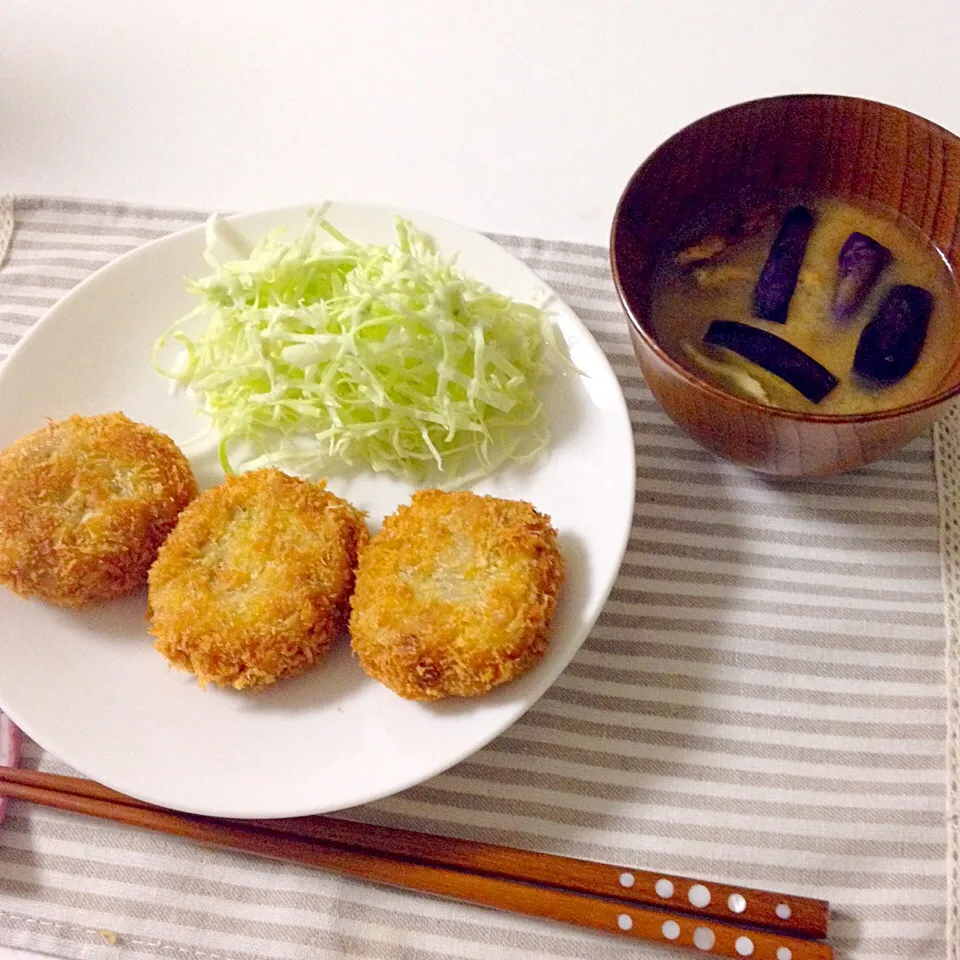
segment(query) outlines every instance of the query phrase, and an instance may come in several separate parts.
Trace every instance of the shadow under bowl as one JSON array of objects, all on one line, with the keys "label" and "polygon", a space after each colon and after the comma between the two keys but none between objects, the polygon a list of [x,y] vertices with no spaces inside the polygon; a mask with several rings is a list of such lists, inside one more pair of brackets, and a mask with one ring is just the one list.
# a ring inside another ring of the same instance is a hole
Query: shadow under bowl
[{"label": "shadow under bowl", "polygon": [[[906,406],[858,415],[832,415],[793,412],[738,398],[699,378],[669,356],[658,343],[650,323],[648,304],[655,268],[672,237],[708,207],[742,191],[793,191],[833,197],[855,204],[882,208],[911,222],[940,249],[956,275],[960,266],[960,138],[935,124],[900,108],[856,98],[826,95],[788,95],[747,102],[704,117],[670,137],[634,173],[619,201],[612,227],[610,253],[615,286],[628,316],[632,345],[649,388],[673,420],[702,445],[722,457],[758,471],[787,476],[824,476],[857,468],[900,448],[945,413],[960,392],[960,350],[936,391]],[[960,348],[960,319],[956,318]]]}]

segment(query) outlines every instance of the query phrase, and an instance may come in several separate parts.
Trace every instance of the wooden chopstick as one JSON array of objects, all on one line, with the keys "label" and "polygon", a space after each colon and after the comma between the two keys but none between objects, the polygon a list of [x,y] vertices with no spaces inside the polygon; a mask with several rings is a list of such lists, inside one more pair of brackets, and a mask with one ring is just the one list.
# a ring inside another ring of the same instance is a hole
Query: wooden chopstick
[{"label": "wooden chopstick", "polygon": [[[787,931],[758,928],[725,921],[692,906],[683,911],[669,909],[669,900],[661,900],[662,908],[640,907],[617,877],[616,888],[586,889],[591,867],[624,873],[620,868],[474,843],[320,817],[262,821],[230,821],[168,811],[130,798],[90,781],[0,767],[0,795],[180,836],[203,843],[341,873],[346,875],[526,915],[550,919],[653,942],[699,948],[703,952],[732,958],[751,957],[761,960],[801,960],[824,960],[833,956],[830,945],[800,938]],[[823,902],[785,896],[778,901],[794,907]],[[578,867],[582,873],[546,873],[548,865]],[[547,877],[541,881],[530,876],[529,864]],[[388,851],[371,849],[380,840],[391,844]],[[747,912],[728,916],[741,921]],[[674,878],[680,883],[694,884],[685,878]],[[706,888],[716,891],[720,886],[712,883]],[[739,890],[745,900],[751,891]]]},{"label": "wooden chopstick", "polygon": [[[830,904],[823,901],[618,866],[387,827],[320,816],[243,822],[271,832],[278,832],[469,871],[557,887],[563,889],[724,920],[731,920],[798,936],[820,939],[826,938]],[[89,798],[114,801],[146,809],[162,809],[88,780],[21,770],[0,769],[0,780],[55,790]],[[698,886],[706,889],[711,901],[702,907],[696,891],[691,902],[691,890]],[[779,917],[777,907],[789,917]]]}]

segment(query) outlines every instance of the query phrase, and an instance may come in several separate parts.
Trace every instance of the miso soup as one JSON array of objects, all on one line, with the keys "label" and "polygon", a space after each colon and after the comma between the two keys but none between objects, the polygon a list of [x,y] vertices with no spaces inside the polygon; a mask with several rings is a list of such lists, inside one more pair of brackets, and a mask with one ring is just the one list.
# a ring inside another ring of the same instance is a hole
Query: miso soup
[{"label": "miso soup", "polygon": [[[677,234],[656,271],[649,302],[649,318],[658,342],[678,363],[727,392],[783,409],[822,414],[857,414],[898,407],[938,391],[960,351],[960,294],[953,275],[940,251],[911,223],[882,211],[851,205],[836,199],[786,194],[762,198],[742,196],[708,210]],[[887,329],[916,321],[916,329]]]}]

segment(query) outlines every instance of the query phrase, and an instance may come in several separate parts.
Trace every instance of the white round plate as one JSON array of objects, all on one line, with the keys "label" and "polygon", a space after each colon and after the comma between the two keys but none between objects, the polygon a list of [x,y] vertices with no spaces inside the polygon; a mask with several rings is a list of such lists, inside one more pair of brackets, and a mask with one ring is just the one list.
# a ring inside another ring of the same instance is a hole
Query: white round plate
[{"label": "white round plate", "polygon": [[[474,487],[477,492],[527,500],[553,519],[569,569],[546,658],[524,677],[481,698],[427,705],[406,701],[364,675],[344,641],[316,671],[255,694],[199,687],[190,675],[168,668],[146,631],[144,593],[80,612],[62,610],[0,588],[0,708],[43,747],[94,780],[147,801],[184,811],[229,817],[276,817],[333,811],[391,795],[436,775],[475,752],[511,725],[544,693],[577,651],[601,611],[621,562],[632,521],[635,466],[633,440],[623,394],[602,351],[574,313],[555,298],[551,307],[582,377],[554,377],[544,387],[554,440],[546,457],[530,467],[506,469]],[[204,276],[204,230],[200,226],[138,248],[81,283],[33,329],[0,370],[0,449],[52,418],[120,410],[133,419],[152,424],[183,445],[204,427],[189,397],[173,395],[151,366],[151,344],[169,325],[195,305],[183,278]],[[432,235],[443,253],[458,253],[462,268],[504,294],[527,301],[550,290],[527,266],[481,235],[429,215],[374,205],[334,204],[327,217],[353,239],[377,243],[394,241],[394,215],[401,214]],[[329,487],[369,513],[371,529],[411,495],[411,486],[383,476],[330,477]],[[231,224],[250,243],[280,224],[298,233],[307,215],[299,206],[231,218]],[[223,479],[212,456],[192,460],[202,487]]]}]

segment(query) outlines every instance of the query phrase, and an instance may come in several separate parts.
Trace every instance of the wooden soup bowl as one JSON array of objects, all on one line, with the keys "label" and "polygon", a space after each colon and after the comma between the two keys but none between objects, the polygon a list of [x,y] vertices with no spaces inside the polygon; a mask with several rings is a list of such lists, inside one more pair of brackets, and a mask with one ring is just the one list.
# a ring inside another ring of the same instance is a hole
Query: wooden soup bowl
[{"label": "wooden soup bowl", "polygon": [[956,274],[960,257],[960,138],[935,124],[899,108],[857,98],[821,95],[788,95],[754,101],[727,108],[697,121],[668,139],[635,171],[618,204],[611,233],[611,262],[617,290],[628,317],[633,347],[648,385],[671,418],[701,444],[722,457],[762,472],[790,476],[819,476],[854,469],[902,446],[945,413],[960,390],[960,320],[957,316],[957,356],[935,392],[899,408],[858,415],[830,415],[790,412],[735,397],[704,381],[669,357],[656,341],[649,322],[648,297],[655,265],[675,230],[691,221],[708,205],[741,190],[799,189],[884,208],[912,222],[939,247]]}]

